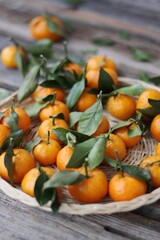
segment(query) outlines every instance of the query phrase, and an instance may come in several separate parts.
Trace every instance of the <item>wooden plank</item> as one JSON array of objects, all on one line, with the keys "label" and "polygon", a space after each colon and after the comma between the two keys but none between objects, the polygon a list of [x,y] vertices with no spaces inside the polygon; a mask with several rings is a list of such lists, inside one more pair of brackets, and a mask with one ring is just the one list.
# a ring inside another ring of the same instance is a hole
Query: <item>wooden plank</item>
[{"label": "wooden plank", "polygon": [[12,239],[24,239],[28,240],[55,239],[70,239],[68,240],[77,239],[93,239],[100,240],[104,239],[113,240],[124,240],[129,238],[124,238],[113,233],[107,231],[99,224],[94,223],[93,221],[75,216],[60,214],[55,214],[47,212],[42,211],[39,209],[29,207],[16,201],[9,198],[0,192],[1,203],[0,208],[0,225],[1,223],[0,239],[8,239],[12,236]]},{"label": "wooden plank", "polygon": [[[70,19],[74,21],[89,23],[90,25],[94,25],[106,27],[111,27],[115,29],[125,29],[133,32],[137,34],[147,36],[151,38],[155,38],[159,39],[160,35],[159,26],[155,29],[154,24],[150,24],[150,26],[147,22],[147,27],[143,26],[145,22],[146,21],[142,21],[143,23],[141,27],[141,21],[138,21],[138,24],[131,23],[130,16],[130,14],[125,20],[121,18],[124,16],[124,10],[120,8],[122,10],[118,13],[120,14],[115,14],[116,18],[111,17],[101,14],[90,11],[85,9],[81,10],[74,11],[68,8],[61,7],[60,5],[55,3],[54,1],[50,2],[48,2],[41,0],[17,0],[16,3],[16,8],[18,8],[22,10],[20,11],[27,12],[27,11],[31,13],[34,12],[41,14],[46,10],[52,13],[53,14],[57,14],[62,17]],[[9,5],[10,0],[0,0],[1,7],[2,6],[7,6],[7,8],[13,10],[15,9],[15,4],[14,6],[10,4]],[[107,6],[103,5],[105,10],[106,8],[107,10]],[[157,18],[159,15],[154,13],[154,17],[156,14]],[[142,17],[142,13],[140,16],[142,20],[143,19]],[[150,16],[149,20],[152,17]]]},{"label": "wooden plank", "polygon": [[99,223],[104,226],[105,229],[109,231],[120,235],[121,236],[125,236],[131,239],[148,240],[152,239],[157,240],[159,239],[160,227],[160,223],[159,221],[149,220],[148,219],[136,214],[132,213],[118,213],[120,214],[115,214],[107,216],[103,215],[97,215],[93,217],[92,216],[82,217],[89,219],[93,222],[98,224]]}]

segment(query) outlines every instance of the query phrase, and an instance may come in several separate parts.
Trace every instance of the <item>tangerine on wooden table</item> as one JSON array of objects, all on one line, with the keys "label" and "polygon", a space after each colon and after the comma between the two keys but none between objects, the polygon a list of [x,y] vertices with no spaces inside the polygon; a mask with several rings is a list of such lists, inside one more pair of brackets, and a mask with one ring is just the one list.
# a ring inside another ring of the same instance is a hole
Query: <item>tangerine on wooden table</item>
[{"label": "tangerine on wooden table", "polygon": [[75,72],[79,75],[83,74],[82,73],[82,68],[79,64],[72,62],[67,63],[65,66],[64,64],[64,68],[62,69],[70,71],[71,72]]},{"label": "tangerine on wooden table", "polygon": [[42,122],[38,128],[38,136],[42,138],[42,137],[47,136],[48,130],[50,133],[50,139],[56,140],[57,142],[61,144],[62,143],[60,139],[55,135],[57,134],[54,134],[53,129],[60,128],[70,129],[69,128],[69,127],[67,123],[62,119],[55,118],[57,119],[52,120],[54,119],[47,119]]},{"label": "tangerine on wooden table", "polygon": [[0,148],[1,148],[5,140],[10,134],[10,128],[9,127],[2,124],[0,124]]},{"label": "tangerine on wooden table", "polygon": [[133,199],[139,196],[143,195],[147,193],[147,186],[146,182],[140,180],[128,175],[129,174],[123,173],[118,173],[112,177],[109,183],[109,194],[110,198],[114,201],[128,201]]},{"label": "tangerine on wooden table", "polygon": [[[50,31],[50,30],[47,25],[47,23],[44,16],[38,16],[34,18],[33,18],[30,23],[29,28],[31,33],[34,38],[38,40],[43,39],[44,39],[48,38],[56,41],[62,38],[61,37],[61,36],[55,32]],[[54,16],[50,16],[50,19],[54,22],[52,23],[56,24],[59,29],[63,31],[63,24],[60,20],[60,19]]]},{"label": "tangerine on wooden table", "polygon": [[[18,124],[19,128],[23,130],[25,132],[29,129],[31,121],[30,117],[29,116],[25,110],[19,107],[14,107],[14,111],[17,113],[18,117]],[[4,115],[1,121],[2,124],[7,125],[7,118],[10,114],[11,113],[11,109],[8,109],[4,114]]]},{"label": "tangerine on wooden table", "polygon": [[4,65],[9,68],[15,68],[17,67],[16,58],[16,53],[18,49],[23,55],[25,54],[23,50],[21,50],[23,49],[14,45],[10,45],[12,46],[8,46],[3,49],[2,48],[1,55],[1,60]]},{"label": "tangerine on wooden table", "polygon": [[56,141],[52,139],[49,139],[49,142],[47,139],[43,139],[40,143],[35,146],[33,150],[33,154],[36,160],[43,166],[48,166],[54,164],[56,161],[57,155],[61,149],[61,145]]},{"label": "tangerine on wooden table", "polygon": [[155,188],[156,188],[160,187],[160,156],[150,156],[142,160],[141,164],[140,162],[140,167],[145,168],[143,169],[147,170],[149,169],[151,177],[152,186]]},{"label": "tangerine on wooden table", "polygon": [[107,111],[113,116],[118,119],[122,120],[126,120],[134,115],[136,111],[136,102],[134,98],[125,94],[118,93],[114,96],[112,96],[107,100],[106,107]]},{"label": "tangerine on wooden table", "polygon": [[121,161],[125,158],[126,154],[126,148],[125,144],[122,139],[118,136],[114,134],[110,133],[109,138],[106,143],[105,156],[113,159],[116,160],[116,151],[118,155],[118,156]]},{"label": "tangerine on wooden table", "polygon": [[[32,169],[28,172],[27,172],[23,178],[21,183],[21,187],[22,191],[31,196],[34,197],[34,189],[36,181],[40,174],[40,170],[39,172],[38,168],[34,168]],[[49,178],[55,173],[55,170],[53,168],[47,167],[41,167],[41,168],[46,174]]]},{"label": "tangerine on wooden table", "polygon": [[127,127],[128,126],[122,127],[120,128],[115,130],[114,133],[114,134],[118,136],[122,139],[125,144],[127,148],[131,147],[137,144],[138,144],[141,139],[141,135],[133,136],[135,137],[129,137],[128,135],[129,129],[133,130],[134,128],[135,126],[136,128],[136,124],[132,123],[134,124],[131,124],[131,125]]},{"label": "tangerine on wooden table", "polygon": [[63,89],[55,88],[50,88],[39,86],[38,86],[32,95],[32,97],[35,101],[38,98],[44,98],[48,96],[49,95],[54,95],[52,94],[56,93],[56,100],[63,102],[65,98],[65,91]]},{"label": "tangerine on wooden table", "polygon": [[[29,152],[23,149],[13,149],[14,155],[12,159],[13,167],[13,179],[15,184],[20,184],[25,174],[31,169],[35,167],[35,161],[34,159]],[[5,152],[0,155],[0,176],[6,180],[7,181],[9,181],[9,178],[7,169],[5,166],[4,160],[6,153],[7,152]]]},{"label": "tangerine on wooden table", "polygon": [[[88,71],[87,70],[86,76],[87,82],[87,86],[91,88],[98,89],[99,87],[99,83],[100,69],[92,69]],[[112,70],[114,69],[107,68],[103,68],[103,70],[107,72],[111,77],[115,85],[116,84],[118,83],[118,77],[116,71]]]},{"label": "tangerine on wooden table", "polygon": [[[88,172],[89,176],[90,177],[83,180],[83,181],[77,184],[68,186],[68,189],[71,195],[77,200],[84,203],[96,203],[103,199],[107,194],[108,192],[108,181],[106,176],[103,171],[100,170],[96,168],[92,170],[91,170]],[[84,174],[84,170],[83,169],[81,173]]]},{"label": "tangerine on wooden table", "polygon": [[105,56],[98,55],[96,56],[92,56],[89,60],[88,58],[87,65],[87,71],[92,70],[94,70],[102,68],[108,68],[113,69],[116,73],[117,69],[115,62],[111,59]]}]

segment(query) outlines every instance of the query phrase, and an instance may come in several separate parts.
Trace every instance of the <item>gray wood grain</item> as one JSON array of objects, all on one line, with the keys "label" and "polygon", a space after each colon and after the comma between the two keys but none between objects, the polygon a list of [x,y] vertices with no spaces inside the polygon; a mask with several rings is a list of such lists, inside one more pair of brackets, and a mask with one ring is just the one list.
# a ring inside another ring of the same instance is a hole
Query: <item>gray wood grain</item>
[{"label": "gray wood grain", "polygon": [[39,209],[29,207],[23,204],[9,198],[0,191],[0,197],[1,201],[0,208],[0,222],[1,228],[0,235],[0,239],[8,239],[12,236],[12,239],[23,239],[27,240],[48,239],[81,239],[104,239],[113,240],[113,239],[120,240],[127,239],[129,238],[124,238],[118,235],[105,230],[100,221],[98,225],[92,220],[85,218],[75,216],[60,214],[55,214],[43,211]]}]

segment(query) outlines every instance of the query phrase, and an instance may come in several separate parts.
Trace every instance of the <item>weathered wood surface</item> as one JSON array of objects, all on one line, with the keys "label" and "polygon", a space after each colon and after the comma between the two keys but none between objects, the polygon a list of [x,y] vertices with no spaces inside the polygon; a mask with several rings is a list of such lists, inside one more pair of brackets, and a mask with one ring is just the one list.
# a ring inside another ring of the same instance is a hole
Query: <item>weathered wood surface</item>
[{"label": "weathered wood surface", "polygon": [[[99,54],[107,55],[111,57],[117,62],[120,74],[129,77],[137,78],[141,72],[145,72],[154,76],[160,74],[160,28],[159,23],[160,17],[159,12],[160,6],[160,2],[155,0],[143,1],[133,0],[135,1],[128,0],[118,1],[120,0],[108,1],[102,0],[97,2],[92,0],[86,1],[85,5],[75,12],[67,7],[62,1],[54,0],[18,0],[14,1],[10,0],[0,0],[0,49],[9,44],[8,37],[12,36],[25,43],[32,41],[31,37],[28,30],[28,23],[31,18],[47,10],[68,19],[72,19],[75,30],[69,37],[69,48],[72,53],[83,58],[83,51],[90,49],[96,48]],[[54,214],[31,208],[19,202],[9,198],[0,191],[0,197],[1,201],[0,208],[0,239],[47,239],[113,239],[117,240],[126,239],[144,239],[149,240],[151,239],[158,240],[160,233],[160,206],[159,202],[153,204],[149,206],[145,206],[130,213],[119,213],[108,216],[107,215],[85,216],[83,217],[60,214]],[[0,63],[0,86],[13,90],[17,89],[22,80],[16,70],[8,70]],[[132,57],[129,46],[139,47],[154,55],[155,59],[149,63],[136,62]],[[117,43],[115,46],[97,47],[90,42],[96,37],[104,37],[113,39]],[[119,30],[129,30],[131,33],[131,39],[127,41],[120,38]],[[63,52],[62,47],[56,43],[55,51],[59,53]],[[90,57],[87,54],[85,58]]]}]

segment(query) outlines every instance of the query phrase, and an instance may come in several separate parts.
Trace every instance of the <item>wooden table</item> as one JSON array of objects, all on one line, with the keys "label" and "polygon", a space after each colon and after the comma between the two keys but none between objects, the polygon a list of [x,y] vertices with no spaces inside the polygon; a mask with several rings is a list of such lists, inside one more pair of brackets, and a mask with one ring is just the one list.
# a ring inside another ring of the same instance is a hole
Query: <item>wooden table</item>
[{"label": "wooden table", "polygon": [[[31,18],[47,10],[66,19],[71,19],[74,26],[74,32],[69,35],[69,48],[70,52],[78,56],[84,56],[84,51],[90,49],[97,49],[98,54],[108,55],[115,60],[118,66],[120,75],[130,77],[137,78],[142,73],[147,73],[151,76],[160,75],[160,14],[159,16],[160,5],[159,1],[154,0],[142,1],[135,0],[119,1],[120,0],[109,1],[101,0],[97,1],[89,0],[80,9],[73,11],[61,1],[45,0],[18,0],[14,1],[8,0],[0,0],[0,46],[1,48],[9,44],[8,37],[13,36],[24,43],[33,41],[28,30],[28,23]],[[129,213],[119,213],[111,215],[93,215],[83,217],[60,214],[56,214],[45,212],[39,209],[31,208],[19,202],[9,198],[0,191],[0,239],[43,239],[103,239],[119,240],[124,239],[135,239],[156,240],[160,239],[160,201]],[[0,87],[4,87],[10,90],[17,89],[22,80],[20,74],[15,70],[8,70],[0,63]],[[148,52],[154,56],[153,60],[147,63],[135,61],[132,56],[130,47],[138,47]],[[92,44],[92,39],[98,37],[109,38],[117,43],[113,46],[98,47]],[[131,36],[129,40],[125,40],[120,37],[120,31],[124,30],[129,31]],[[54,50],[61,53],[63,48],[57,43]],[[85,55],[86,58],[91,55]]]}]

